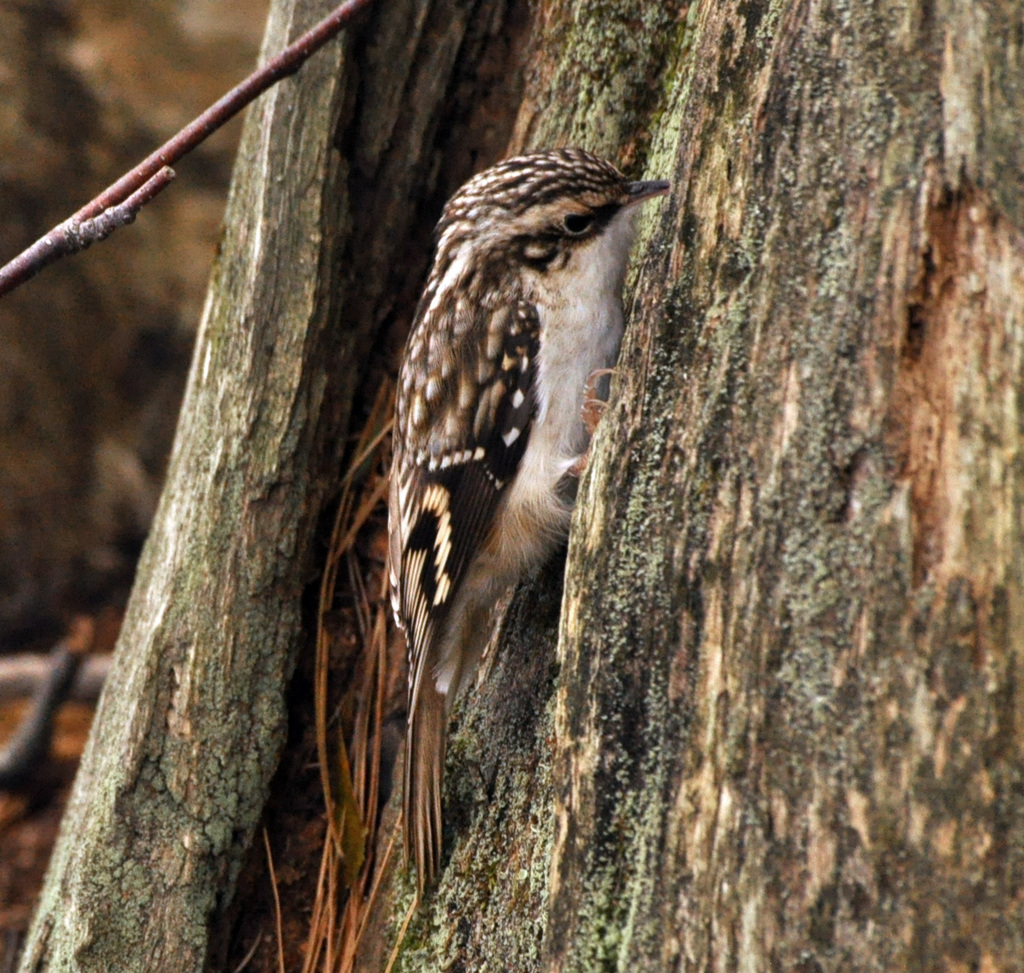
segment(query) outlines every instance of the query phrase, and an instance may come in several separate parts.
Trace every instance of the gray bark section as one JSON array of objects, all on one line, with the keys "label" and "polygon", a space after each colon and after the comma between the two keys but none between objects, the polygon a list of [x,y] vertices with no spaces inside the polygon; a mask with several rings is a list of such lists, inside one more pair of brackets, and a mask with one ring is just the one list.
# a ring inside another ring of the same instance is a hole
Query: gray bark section
[{"label": "gray bark section", "polygon": [[[353,397],[367,374],[371,342],[381,324],[403,308],[425,261],[424,246],[410,255],[407,242],[437,194],[449,194],[481,158],[491,159],[507,133],[475,109],[516,97],[516,83],[481,95],[476,65],[482,59],[500,67],[514,54],[504,3],[401,0],[378,5],[363,24],[358,42],[336,41],[311,59],[298,77],[274,88],[249,112],[225,221],[228,228],[210,287],[163,497],[139,569],[114,665],[101,701],[22,962],[22,970],[202,970],[225,944],[211,942],[208,929],[228,900],[260,815],[286,732],[285,689],[303,636],[302,593],[315,569],[315,527],[335,481]],[[280,1],[272,7],[264,49],[273,51],[328,12],[333,3]]]},{"label": "gray bark section", "polygon": [[[261,99],[247,121],[226,218],[228,228],[202,322],[163,498],[142,558],[112,670],[97,712],[22,965],[53,970],[200,970],[207,956],[207,920],[229,891],[260,813],[283,740],[285,724],[284,691],[301,631],[300,597],[311,554],[310,539],[322,486],[324,433],[339,417],[325,412],[326,365],[339,343],[327,332],[330,304],[318,276],[326,240],[333,239],[345,201],[329,141],[338,107],[342,48],[335,44],[309,63],[303,85],[283,84]],[[293,29],[294,6],[281,4],[273,11],[265,46],[276,49]]]}]

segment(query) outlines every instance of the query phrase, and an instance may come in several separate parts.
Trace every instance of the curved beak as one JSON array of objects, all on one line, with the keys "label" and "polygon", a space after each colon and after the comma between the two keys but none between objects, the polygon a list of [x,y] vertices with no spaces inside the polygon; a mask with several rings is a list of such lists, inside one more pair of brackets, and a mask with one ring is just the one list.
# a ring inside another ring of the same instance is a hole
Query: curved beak
[{"label": "curved beak", "polygon": [[640,181],[630,183],[627,188],[629,199],[626,205],[632,205],[653,197],[667,194],[671,188],[671,184],[665,180],[655,180],[651,181]]}]

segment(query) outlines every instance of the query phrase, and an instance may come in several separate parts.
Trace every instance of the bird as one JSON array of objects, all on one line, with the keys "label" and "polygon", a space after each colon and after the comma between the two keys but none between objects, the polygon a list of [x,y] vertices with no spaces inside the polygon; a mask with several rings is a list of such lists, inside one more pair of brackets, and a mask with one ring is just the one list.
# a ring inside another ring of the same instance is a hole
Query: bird
[{"label": "bird", "polygon": [[434,258],[407,341],[397,385],[388,507],[389,584],[393,613],[406,638],[409,666],[403,809],[406,860],[416,865],[418,899],[436,874],[442,853],[442,786],[449,712],[455,697],[472,679],[489,636],[494,605],[516,582],[538,569],[567,535],[579,466],[588,454],[591,431],[583,417],[588,377],[615,364],[623,331],[622,291],[638,203],[670,191],[667,181],[630,181],[611,163],[580,148],[558,148],[509,158],[474,176],[447,202],[436,229]]}]

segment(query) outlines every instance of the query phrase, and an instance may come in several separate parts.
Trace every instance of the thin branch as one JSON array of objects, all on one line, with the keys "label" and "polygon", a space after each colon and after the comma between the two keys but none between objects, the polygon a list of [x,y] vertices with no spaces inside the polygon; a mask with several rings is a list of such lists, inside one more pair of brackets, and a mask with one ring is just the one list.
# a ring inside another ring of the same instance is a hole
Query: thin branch
[{"label": "thin branch", "polygon": [[[332,13],[278,55],[268,61],[189,124],[137,166],[7,264],[0,269],[0,296],[9,292],[61,257],[79,251],[96,240],[102,239],[119,226],[132,221],[140,208],[168,184],[173,175],[169,167],[197,146],[276,82],[295,73],[311,55],[339,32],[352,17],[374,0],[348,0],[334,9]],[[93,221],[99,221],[86,230]]]},{"label": "thin branch", "polygon": [[91,619],[82,617],[73,624],[71,633],[50,652],[51,667],[45,679],[39,685],[29,713],[0,753],[0,789],[7,790],[22,787],[29,783],[37,773],[50,748],[55,713],[65,699],[77,673],[80,662],[92,646],[95,634],[95,627]]},{"label": "thin branch", "polygon": [[[0,657],[0,703],[14,699],[34,696],[51,674],[54,664],[53,657],[39,653],[26,653]],[[68,701],[95,703],[98,697],[110,667],[111,659],[109,655],[91,655],[82,662],[67,697]]]},{"label": "thin branch", "polygon": [[[93,243],[106,238],[116,229],[134,221],[141,208],[163,190],[175,177],[174,169],[165,166],[124,201],[101,211],[97,216],[82,220],[77,214],[62,223],[0,271],[0,294],[4,293],[5,275],[8,269],[23,265],[27,268],[22,280],[26,280],[45,266],[64,256],[86,249]],[[11,289],[22,281],[15,279]]]},{"label": "thin branch", "polygon": [[149,202],[173,181],[176,173],[170,167],[164,166],[122,203],[108,207],[95,217],[77,223],[73,217],[57,228],[63,235],[69,248],[67,252],[72,253],[88,247],[94,242],[100,241],[110,235],[115,229],[133,222],[141,208]]}]

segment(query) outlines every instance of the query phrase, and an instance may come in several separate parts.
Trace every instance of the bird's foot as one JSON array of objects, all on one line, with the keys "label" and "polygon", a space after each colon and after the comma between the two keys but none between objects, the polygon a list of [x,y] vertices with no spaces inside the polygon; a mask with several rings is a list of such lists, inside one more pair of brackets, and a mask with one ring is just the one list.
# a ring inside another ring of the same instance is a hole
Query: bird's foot
[{"label": "bird's foot", "polygon": [[598,396],[597,385],[604,376],[614,374],[616,370],[612,368],[601,368],[593,371],[588,378],[585,387],[585,395],[581,411],[582,418],[587,429],[592,438],[607,407],[607,402]]},{"label": "bird's foot", "polygon": [[[593,436],[607,407],[607,402],[598,396],[597,385],[604,376],[614,374],[615,368],[602,368],[594,371],[589,376],[585,386],[585,394],[581,411],[581,415],[592,441]],[[569,470],[570,475],[578,477],[584,472],[589,462],[591,451],[591,444],[587,449],[573,464]]]}]

